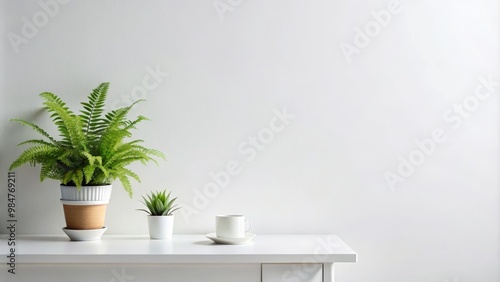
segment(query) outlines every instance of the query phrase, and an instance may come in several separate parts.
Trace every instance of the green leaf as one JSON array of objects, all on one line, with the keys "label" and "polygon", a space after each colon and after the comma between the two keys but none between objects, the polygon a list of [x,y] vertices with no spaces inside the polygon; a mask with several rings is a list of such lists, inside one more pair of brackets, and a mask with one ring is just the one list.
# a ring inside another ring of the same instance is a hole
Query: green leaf
[{"label": "green leaf", "polygon": [[147,213],[150,215],[152,214],[148,211],[144,209],[137,209],[137,210],[146,212]]}]

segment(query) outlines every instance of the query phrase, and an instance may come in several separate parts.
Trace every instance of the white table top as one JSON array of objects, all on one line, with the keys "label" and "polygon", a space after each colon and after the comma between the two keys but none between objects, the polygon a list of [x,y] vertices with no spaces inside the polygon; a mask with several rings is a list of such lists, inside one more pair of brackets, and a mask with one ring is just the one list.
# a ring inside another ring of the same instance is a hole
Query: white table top
[{"label": "white table top", "polygon": [[[203,235],[175,235],[171,241],[165,240],[150,240],[148,236],[126,236],[104,235],[100,241],[77,242],[70,241],[66,236],[44,235],[18,235],[16,239],[16,253],[17,263],[131,263],[136,264],[169,263],[309,263],[357,262],[357,254],[339,238],[335,235],[318,234],[316,235],[258,235],[249,243],[241,245],[220,245],[214,243]],[[0,241],[0,255],[5,262],[9,249],[4,235]]]}]

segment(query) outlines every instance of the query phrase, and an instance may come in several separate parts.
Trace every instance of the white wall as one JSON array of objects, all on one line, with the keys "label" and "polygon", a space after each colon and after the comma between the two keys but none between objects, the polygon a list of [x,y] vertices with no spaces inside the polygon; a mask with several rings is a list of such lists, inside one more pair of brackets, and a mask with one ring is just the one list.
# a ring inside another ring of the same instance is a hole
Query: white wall
[{"label": "white wall", "polygon": [[[0,159],[0,222],[7,221],[6,178],[9,163],[22,151],[16,144],[35,135],[29,130],[7,121],[14,117],[29,119],[48,127],[48,118],[41,113],[39,92],[50,91],[59,94],[75,106],[101,81],[111,81],[109,100],[112,106],[125,106],[134,88],[141,85],[150,68],[166,73],[134,113],[147,115],[152,121],[142,124],[137,134],[149,146],[162,150],[169,158],[159,166],[134,166],[143,181],[134,185],[135,193],[131,200],[117,182],[107,215],[108,234],[145,234],[147,230],[145,215],[138,212],[140,196],[151,190],[170,188],[186,206],[198,207],[197,214],[176,213],[176,233],[205,233],[212,231],[214,215],[220,213],[244,213],[252,220],[254,233],[336,233],[359,253],[359,263],[337,266],[337,281],[366,282],[392,282],[499,281],[498,108],[498,86],[493,94],[481,100],[473,97],[481,77],[497,79],[498,45],[497,2],[492,0],[402,1],[386,26],[348,60],[339,47],[344,43],[355,45],[356,29],[370,26],[374,13],[391,5],[387,0],[367,1],[219,1],[235,5],[220,18],[211,1],[72,1],[59,7],[44,25],[18,45],[10,43],[13,33],[22,36],[23,16],[31,22],[34,15],[43,16],[39,1],[4,1],[1,13],[6,28],[2,35],[1,59],[4,82],[1,86]],[[17,170],[19,233],[61,234],[64,223],[56,181],[38,182],[38,168],[23,167]],[[251,136],[256,136],[275,116],[274,110],[285,110],[295,116],[251,162],[237,149]],[[442,133],[441,140],[409,177],[402,177],[392,190],[384,177],[387,172],[397,173],[400,155],[407,159],[412,155],[418,161],[418,146],[413,142],[431,138],[435,130]],[[206,203],[192,204],[196,194],[211,182],[210,173],[221,171],[231,159],[240,165],[241,174],[230,178],[230,184]],[[463,118],[449,110],[465,101],[468,105]]]}]

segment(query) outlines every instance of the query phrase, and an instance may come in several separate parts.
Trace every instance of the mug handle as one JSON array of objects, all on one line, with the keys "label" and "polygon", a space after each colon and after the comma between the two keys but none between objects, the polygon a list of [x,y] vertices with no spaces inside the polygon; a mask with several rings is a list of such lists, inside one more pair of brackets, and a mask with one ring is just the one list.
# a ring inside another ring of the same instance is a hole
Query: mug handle
[{"label": "mug handle", "polygon": [[249,231],[250,231],[250,230],[252,226],[251,221],[247,219],[245,219],[245,223],[248,223],[248,227],[249,228],[245,229],[245,233]]}]

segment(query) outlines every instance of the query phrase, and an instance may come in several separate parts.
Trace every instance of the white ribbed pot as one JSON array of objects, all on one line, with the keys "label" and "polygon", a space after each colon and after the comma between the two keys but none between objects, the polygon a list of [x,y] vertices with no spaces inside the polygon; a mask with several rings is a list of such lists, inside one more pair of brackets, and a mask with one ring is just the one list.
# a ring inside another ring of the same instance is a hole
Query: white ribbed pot
[{"label": "white ribbed pot", "polygon": [[156,216],[148,215],[148,223],[150,238],[153,239],[171,239],[173,234],[174,219],[174,215],[166,216]]},{"label": "white ribbed pot", "polygon": [[68,201],[109,201],[111,195],[112,189],[112,185],[87,186],[82,186],[80,190],[75,186],[60,185],[61,195],[61,200]]}]

